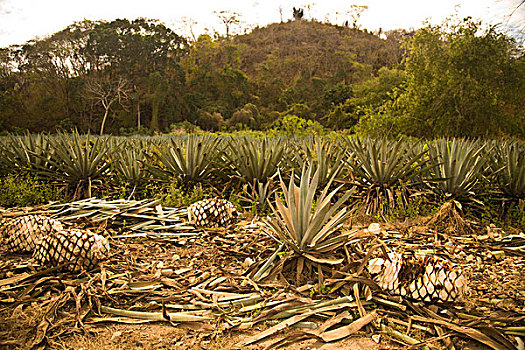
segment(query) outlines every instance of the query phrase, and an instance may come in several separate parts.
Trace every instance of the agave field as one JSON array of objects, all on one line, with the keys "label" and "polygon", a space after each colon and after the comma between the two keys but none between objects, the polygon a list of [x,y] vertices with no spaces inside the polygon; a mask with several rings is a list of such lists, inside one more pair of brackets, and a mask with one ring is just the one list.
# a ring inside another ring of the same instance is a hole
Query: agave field
[{"label": "agave field", "polygon": [[294,174],[297,184],[302,168],[309,167],[319,172],[318,185],[322,187],[330,182],[333,188],[342,186],[339,193],[351,193],[343,204],[363,214],[373,216],[383,215],[408,207],[413,199],[439,204],[451,199],[481,210],[490,206],[502,209],[497,213],[504,216],[517,207],[522,211],[525,194],[525,144],[521,141],[483,141],[456,139],[441,139],[427,142],[403,140],[344,138],[331,139],[325,138],[235,137],[196,136],[192,135],[143,137],[101,137],[73,134],[5,136],[0,139],[0,170],[2,175],[28,173],[37,176],[39,180],[54,184],[64,191],[65,197],[72,200],[115,195],[120,187],[129,189],[129,197],[138,198],[143,189],[156,184],[160,187],[168,183],[177,183],[183,190],[199,184],[208,189],[209,195],[237,198],[241,205],[254,206],[265,211],[280,179],[288,180]]},{"label": "agave field", "polygon": [[[60,194],[58,202],[1,209],[4,223],[29,214],[46,215],[70,228],[88,229],[104,237],[112,253],[94,269],[71,272],[13,251],[4,244],[0,250],[0,319],[0,346],[26,348],[48,346],[52,348],[235,348],[304,348],[333,343],[342,348],[458,348],[479,345],[494,349],[522,349],[525,329],[525,144],[517,139],[500,141],[449,139],[426,141],[402,139],[248,137],[201,135],[166,135],[150,137],[100,137],[76,134],[5,136],[0,139],[0,175],[5,179],[29,176]],[[232,201],[242,216],[231,225],[216,228],[198,227],[187,219],[187,206],[197,200],[216,197]],[[177,193],[180,202],[169,201]]]}]

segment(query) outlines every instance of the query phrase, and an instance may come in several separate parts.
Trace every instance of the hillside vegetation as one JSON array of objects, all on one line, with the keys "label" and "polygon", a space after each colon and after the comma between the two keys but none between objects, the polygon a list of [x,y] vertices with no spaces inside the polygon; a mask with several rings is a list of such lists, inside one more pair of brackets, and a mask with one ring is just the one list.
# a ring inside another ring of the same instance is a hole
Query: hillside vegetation
[{"label": "hillside vegetation", "polygon": [[87,20],[73,24],[49,37],[0,50],[0,130],[14,132],[26,130],[35,132],[77,129],[84,132],[120,134],[166,132],[176,129],[194,130],[195,126],[211,131],[304,129],[300,125],[310,125],[313,133],[342,129],[371,136],[403,134],[420,137],[458,136],[491,137],[505,135],[525,137],[525,59],[522,51],[510,37],[469,19],[426,27],[412,33],[393,31],[378,35],[354,28],[302,20],[271,24],[244,35],[213,38],[203,35],[192,43],[157,21],[144,19],[130,20],[121,19],[110,22]]}]

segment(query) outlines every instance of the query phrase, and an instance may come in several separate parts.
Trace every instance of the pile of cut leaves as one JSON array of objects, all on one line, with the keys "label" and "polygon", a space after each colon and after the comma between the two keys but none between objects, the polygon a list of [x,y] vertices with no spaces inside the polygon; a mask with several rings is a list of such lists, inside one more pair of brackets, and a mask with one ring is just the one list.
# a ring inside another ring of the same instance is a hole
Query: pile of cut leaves
[{"label": "pile of cut leaves", "polygon": [[[201,334],[205,338],[236,332],[248,332],[239,347],[259,346],[262,342],[266,348],[287,347],[306,339],[314,339],[320,343],[333,343],[355,335],[370,337],[377,343],[427,349],[460,348],[469,343],[480,343],[491,349],[522,349],[525,335],[525,234],[510,235],[491,226],[476,236],[455,236],[438,232],[424,226],[385,227],[374,233],[364,228],[344,228],[355,233],[342,248],[345,261],[329,270],[319,271],[316,279],[299,284],[284,272],[274,268],[270,277],[258,274],[268,261],[286,260],[286,253],[272,238],[261,232],[259,220],[242,221],[228,228],[214,229],[195,229],[185,222],[183,209],[161,207],[154,201],[108,201],[91,199],[55,206],[4,211],[2,216],[13,217],[30,213],[45,213],[71,225],[86,227],[105,235],[110,241],[113,256],[97,270],[76,274],[41,268],[25,255],[10,254],[0,247],[0,319],[0,346],[37,348],[43,346],[60,347],[64,340],[76,334],[88,335],[102,324],[118,323],[131,325],[160,322]],[[368,273],[366,266],[371,258],[390,250],[432,253],[461,266],[470,278],[470,292],[464,301],[447,304],[429,304],[390,295],[380,290]]]}]

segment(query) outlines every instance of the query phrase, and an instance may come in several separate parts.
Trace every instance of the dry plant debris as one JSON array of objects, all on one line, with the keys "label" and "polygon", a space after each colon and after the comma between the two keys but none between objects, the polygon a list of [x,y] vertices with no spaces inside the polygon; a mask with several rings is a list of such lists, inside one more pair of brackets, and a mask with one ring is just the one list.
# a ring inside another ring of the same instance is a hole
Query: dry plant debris
[{"label": "dry plant debris", "polygon": [[[201,336],[203,343],[225,334],[248,332],[239,347],[247,347],[264,342],[266,348],[286,347],[305,339],[315,339],[320,342],[337,342],[355,334],[373,336],[373,341],[425,349],[459,348],[467,342],[479,342],[492,349],[517,349],[525,336],[525,234],[511,235],[493,228],[474,236],[451,235],[422,226],[408,226],[401,230],[372,227],[368,229],[359,228],[341,249],[344,263],[315,271],[318,278],[296,285],[296,276],[282,268],[288,252],[261,231],[258,220],[242,221],[228,228],[196,229],[184,223],[184,209],[161,208],[156,202],[106,201],[92,199],[61,206],[34,210],[52,215],[66,223],[91,229],[105,235],[110,242],[112,255],[99,269],[77,274],[42,268],[26,255],[9,253],[3,245],[0,249],[0,319],[0,347],[38,348],[47,345],[58,348],[73,336],[93,334],[101,324],[137,324],[162,322]],[[371,259],[384,256],[389,250],[407,253],[430,253],[459,266],[468,273],[470,292],[463,301],[431,304],[389,294],[379,288],[365,267]],[[268,261],[274,261],[265,276],[256,275]],[[9,213],[11,217],[24,214],[32,210],[16,210]],[[292,327],[298,330],[286,333]]]}]

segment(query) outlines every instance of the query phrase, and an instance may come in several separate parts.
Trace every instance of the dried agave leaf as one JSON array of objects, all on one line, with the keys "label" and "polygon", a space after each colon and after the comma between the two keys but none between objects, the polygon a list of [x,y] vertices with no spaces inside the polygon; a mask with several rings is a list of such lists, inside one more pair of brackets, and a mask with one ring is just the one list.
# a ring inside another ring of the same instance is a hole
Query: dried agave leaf
[{"label": "dried agave leaf", "polygon": [[414,321],[419,321],[442,325],[459,333],[469,337],[478,341],[494,349],[499,350],[506,350],[511,348],[505,345],[499,343],[480,331],[473,328],[461,326],[453,323],[437,319],[428,318],[415,315],[413,317]]},{"label": "dried agave leaf", "polygon": [[378,318],[378,315],[376,311],[374,311],[356,320],[348,325],[336,328],[336,329],[324,332],[321,336],[325,342],[331,342],[345,338],[350,335],[355,333],[368,324],[372,322]]},{"label": "dried agave leaf", "polygon": [[121,316],[133,319],[147,320],[150,321],[160,321],[183,322],[190,322],[207,321],[211,319],[210,317],[196,315],[188,313],[173,313],[153,312],[146,312],[125,310],[113,308],[111,307],[101,306],[100,310],[102,312],[114,315]]},{"label": "dried agave leaf", "polygon": [[247,339],[244,344],[246,346],[257,342],[261,340],[295,324],[313,315],[321,313],[328,311],[331,311],[343,308],[345,305],[341,305],[335,304],[312,310],[290,317],[274,326],[258,334]]}]

